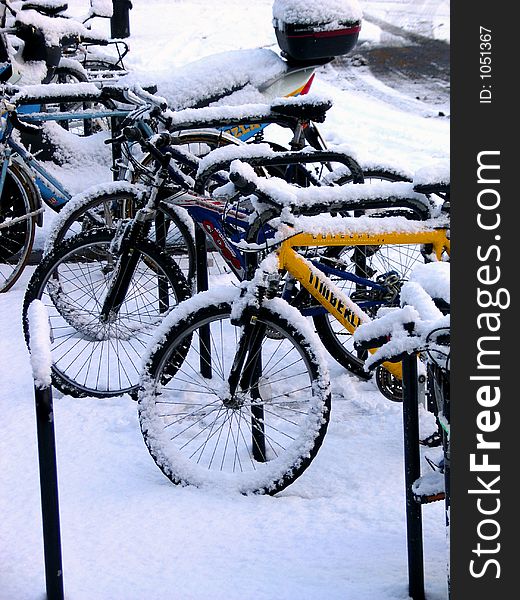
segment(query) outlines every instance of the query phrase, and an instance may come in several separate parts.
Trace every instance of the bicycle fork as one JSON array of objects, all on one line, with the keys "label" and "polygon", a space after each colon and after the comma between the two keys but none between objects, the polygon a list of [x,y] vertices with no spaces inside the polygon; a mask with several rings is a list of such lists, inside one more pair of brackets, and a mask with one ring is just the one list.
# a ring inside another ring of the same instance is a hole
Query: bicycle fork
[{"label": "bicycle fork", "polygon": [[[146,209],[141,209],[133,220],[124,225],[122,234],[116,236],[112,242],[110,251],[116,255],[115,264],[101,310],[99,318],[102,323],[112,322],[116,319],[128,293],[129,288],[142,255],[138,249],[138,242],[146,238],[150,228],[150,217]],[[157,272],[159,311],[162,315],[169,309],[169,297],[167,284],[163,275]]]},{"label": "bicycle fork", "polygon": [[241,335],[234,361],[228,380],[230,398],[237,397],[237,391],[249,392],[251,399],[251,420],[252,450],[253,458],[259,462],[267,462],[266,453],[264,410],[259,384],[262,373],[262,359],[261,354],[262,342],[265,337],[267,327],[253,315],[246,324]]},{"label": "bicycle fork", "polygon": [[[262,375],[262,362],[261,351],[267,328],[255,315],[249,313],[238,342],[237,348],[228,379],[228,386],[227,391],[221,399],[223,404],[227,409],[234,410],[240,409],[249,397],[251,404],[251,432],[252,458],[258,462],[266,462],[266,442],[263,401],[260,390],[260,383]],[[200,359],[201,375],[206,378],[211,378],[212,363],[211,358],[211,343],[209,329],[200,330]],[[243,316],[241,322],[245,321]]]},{"label": "bicycle fork", "polygon": [[[156,241],[158,245],[165,243],[166,235],[164,219],[158,210],[158,192],[169,175],[164,166],[156,175],[156,185],[151,193],[148,201],[144,207],[138,210],[134,218],[130,221],[122,225],[121,231],[116,234],[110,248],[110,252],[116,256],[115,266],[108,287],[107,293],[101,309],[99,318],[102,323],[113,322],[117,317],[124,302],[141,257],[138,247],[140,242],[146,238],[151,229],[152,220],[156,219]],[[165,277],[157,271],[159,309],[159,313],[164,314],[169,308],[168,284]],[[169,161],[170,157],[165,155],[163,158],[165,166]]]}]

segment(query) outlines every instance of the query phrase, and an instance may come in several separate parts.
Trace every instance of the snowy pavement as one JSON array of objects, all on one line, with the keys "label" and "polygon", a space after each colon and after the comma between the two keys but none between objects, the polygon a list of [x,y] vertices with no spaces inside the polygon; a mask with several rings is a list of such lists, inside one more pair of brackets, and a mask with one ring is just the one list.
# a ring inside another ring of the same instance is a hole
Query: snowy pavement
[{"label": "snowy pavement", "polygon": [[[146,450],[138,425],[136,403],[127,397],[108,400],[75,399],[54,394],[61,508],[64,578],[67,599],[79,600],[407,600],[407,576],[401,406],[384,399],[371,382],[360,382],[330,361],[334,395],[330,428],[318,456],[301,478],[276,497],[239,497],[173,486],[160,472]],[[12,290],[0,297],[0,408],[5,419],[0,444],[0,600],[30,600],[44,598],[43,558],[34,408],[30,363],[21,332],[20,313],[25,287],[34,268],[30,266]],[[318,70],[314,91],[332,96],[334,105],[320,129],[329,143],[346,144],[364,163],[391,164],[411,171],[449,157],[449,120],[447,108],[388,87],[363,67],[349,71],[331,64]],[[154,73],[159,83],[174,69],[216,52],[259,47],[276,48],[271,22],[271,0],[222,0],[217,4],[204,0],[135,0],[131,16],[131,67]],[[424,506],[425,576],[428,600],[446,599],[446,547],[443,503]],[[77,162],[60,174],[74,192],[101,180],[105,168]],[[366,25],[363,39],[377,39],[378,25]],[[375,12],[375,2],[361,2],[366,13]],[[81,0],[68,1],[73,11],[84,6]],[[47,210],[45,232],[55,216]],[[434,4],[416,3],[427,12]],[[438,450],[428,450],[428,456],[437,456]]]}]

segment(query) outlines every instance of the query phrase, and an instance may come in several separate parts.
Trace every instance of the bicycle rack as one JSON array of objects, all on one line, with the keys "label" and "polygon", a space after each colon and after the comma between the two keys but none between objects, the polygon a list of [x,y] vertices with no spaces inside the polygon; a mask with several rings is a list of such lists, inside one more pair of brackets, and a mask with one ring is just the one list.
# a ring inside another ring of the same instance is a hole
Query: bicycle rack
[{"label": "bicycle rack", "polygon": [[[42,369],[36,364],[36,357],[44,355],[50,355],[50,347],[47,341],[51,336],[46,337],[46,343],[41,342],[44,336],[36,335],[31,335],[31,360],[33,372],[38,446],[38,452],[42,516],[46,591],[48,600],[64,600],[61,543],[58,488],[52,390],[50,368],[47,373],[41,373]],[[48,326],[48,319],[47,312],[40,300],[34,300],[29,308],[29,331],[36,332],[36,328],[42,326]],[[41,303],[41,310],[37,317],[31,317],[31,308],[36,307],[36,303]]]},{"label": "bicycle rack", "polygon": [[423,536],[422,525],[422,505],[416,500],[412,488],[413,484],[420,476],[419,416],[418,415],[419,401],[417,355],[408,353],[402,361],[403,375],[403,429],[404,451],[407,537],[409,595],[414,600],[425,600],[424,583]]}]

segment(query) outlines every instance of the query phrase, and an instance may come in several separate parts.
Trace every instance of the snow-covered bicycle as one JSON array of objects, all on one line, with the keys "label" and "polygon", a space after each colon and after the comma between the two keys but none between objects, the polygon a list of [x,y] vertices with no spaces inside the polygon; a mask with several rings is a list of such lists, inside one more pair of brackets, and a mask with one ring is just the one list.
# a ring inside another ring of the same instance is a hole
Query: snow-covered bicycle
[{"label": "snow-covered bicycle", "polygon": [[[353,210],[357,208],[420,205],[427,211],[433,208],[426,197],[415,194],[409,184],[387,183],[386,195],[375,193],[373,185],[297,190],[290,194],[286,186],[257,178],[251,169],[235,163],[225,193],[241,192],[256,197],[255,206],[258,212],[249,237],[239,247],[248,254],[252,277],[239,288],[214,288],[185,301],[167,317],[154,334],[145,357],[139,396],[139,416],[145,443],[158,466],[172,482],[183,485],[214,486],[244,493],[277,493],[296,479],[312,461],[324,439],[330,414],[330,388],[325,355],[317,334],[300,312],[278,295],[287,273],[292,276],[351,333],[371,319],[358,303],[335,286],[320,265],[307,260],[300,250],[304,247],[327,246],[429,246],[432,258],[440,260],[449,250],[445,216],[429,221],[417,221],[398,216],[378,218],[360,217],[333,219],[329,217],[304,217],[336,209]],[[256,235],[266,223],[278,216],[275,236],[259,244]],[[383,367],[400,378],[400,365],[385,360]],[[257,267],[256,258],[260,250],[271,250]]]}]

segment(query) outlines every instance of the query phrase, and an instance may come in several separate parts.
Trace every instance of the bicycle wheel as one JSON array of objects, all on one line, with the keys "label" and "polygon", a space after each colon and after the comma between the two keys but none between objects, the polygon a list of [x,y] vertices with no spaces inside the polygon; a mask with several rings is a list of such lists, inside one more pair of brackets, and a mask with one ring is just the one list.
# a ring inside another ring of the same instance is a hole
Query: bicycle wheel
[{"label": "bicycle wheel", "polygon": [[[243,493],[275,494],[299,477],[312,461],[324,439],[330,415],[330,394],[326,369],[314,350],[313,333],[297,310],[283,303],[284,311],[277,310],[282,300],[269,301],[274,311],[266,307],[260,309],[257,322],[267,326],[267,334],[263,339],[252,385],[230,396],[228,379],[241,331],[230,319],[231,304],[206,293],[197,295],[183,304],[182,316],[172,315],[160,330],[160,340],[146,360],[139,396],[139,419],[145,442],[151,455],[162,472],[175,484],[222,488]],[[201,359],[201,339],[203,348],[211,348],[211,361]],[[201,307],[204,295],[209,300]]]},{"label": "bicycle wheel", "polygon": [[[395,182],[411,182],[412,180],[407,176],[396,169],[396,170],[377,168],[363,168],[364,183],[375,183],[384,181]],[[353,183],[353,176],[350,174],[346,174],[333,180],[336,185],[341,185]]]},{"label": "bicycle wheel", "polygon": [[[114,230],[121,219],[133,218],[144,202],[142,195],[130,188],[126,190],[107,192],[102,189],[77,198],[68,203],[60,213],[46,243],[46,251],[51,251],[69,237],[98,228],[109,228]],[[188,282],[192,283],[195,273],[195,251],[193,227],[189,216],[185,210],[172,204],[173,200],[169,197],[168,202],[161,203],[149,236],[154,241],[172,257],[181,269]],[[120,185],[128,187],[128,183]]]},{"label": "bicycle wheel", "polygon": [[[399,258],[400,250],[396,250],[395,264],[390,265],[390,259],[386,254],[388,249],[379,251],[376,247],[325,247],[308,249],[305,254],[308,258],[322,261],[338,270],[356,274],[368,278],[375,277],[394,270],[408,272],[417,260]],[[354,350],[350,333],[327,313],[312,317],[316,330],[322,342],[329,353],[338,363],[356,375],[364,379],[372,377],[363,368],[366,353],[360,353]],[[384,181],[397,182],[406,181],[405,177],[391,170],[375,169],[363,169],[364,179],[367,184]],[[339,277],[330,277],[348,296],[356,292],[356,285]],[[315,303],[305,290],[301,290],[296,300],[304,308]],[[353,184],[353,178],[347,174],[335,182],[341,185]],[[401,259],[403,266],[397,269]],[[416,249],[421,258],[419,246]],[[412,216],[407,211],[403,215]],[[391,215],[399,214],[394,210]]]},{"label": "bicycle wheel", "polygon": [[[110,117],[99,116],[86,119],[81,118],[68,120],[61,123],[64,128],[77,135],[83,137],[88,136],[101,131],[111,131],[111,121]],[[100,112],[115,108],[115,103],[108,99],[105,99],[103,104],[92,102],[74,102],[55,104],[44,104],[44,110],[48,112],[71,112],[87,110],[94,112]],[[85,83],[90,81],[88,76],[81,70],[68,65],[56,67],[50,83],[69,84]]]},{"label": "bicycle wheel", "polygon": [[100,312],[116,262],[111,250],[113,232],[101,229],[87,234],[81,234],[66,241],[52,253],[46,256],[34,272],[25,295],[23,311],[26,341],[28,337],[26,316],[29,305],[34,299],[41,299],[47,307],[51,332],[51,348],[53,360],[53,384],[64,393],[77,397],[109,397],[133,392],[137,387],[142,355],[155,328],[165,315],[190,294],[185,278],[176,263],[147,239],[135,246],[140,258],[123,303],[119,311],[106,321],[101,321]]},{"label": "bicycle wheel", "polygon": [[[329,276],[336,286],[362,306],[369,315],[374,315],[381,306],[398,305],[400,287],[407,279],[412,268],[420,262],[424,262],[423,248],[420,244],[414,245],[397,245],[334,247],[321,248],[320,260],[340,271],[357,275],[370,280],[377,281],[385,286],[384,292],[378,292],[368,287],[360,285],[339,276]],[[341,324],[328,313],[313,317],[317,333],[328,351],[337,362],[361,378],[367,379],[371,376],[363,369],[366,352],[360,353],[354,350],[352,336]]]},{"label": "bicycle wheel", "polygon": [[7,171],[3,189],[0,198],[0,292],[4,292],[10,289],[20,276],[28,260],[33,246],[36,224],[36,216],[30,216],[32,209],[28,193],[23,184],[22,180],[17,176],[16,170],[13,164]]}]

